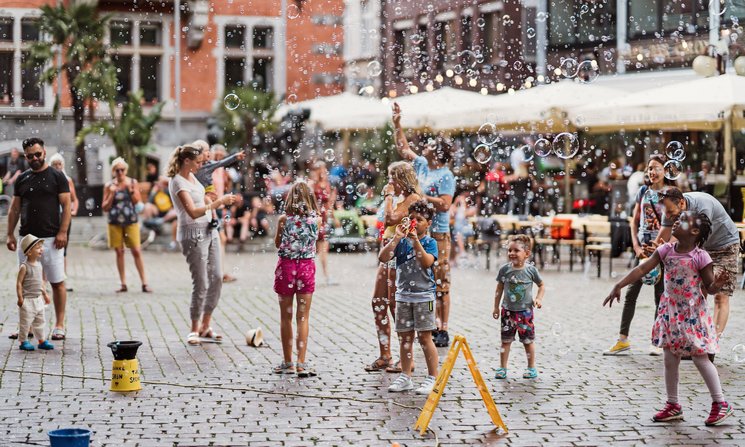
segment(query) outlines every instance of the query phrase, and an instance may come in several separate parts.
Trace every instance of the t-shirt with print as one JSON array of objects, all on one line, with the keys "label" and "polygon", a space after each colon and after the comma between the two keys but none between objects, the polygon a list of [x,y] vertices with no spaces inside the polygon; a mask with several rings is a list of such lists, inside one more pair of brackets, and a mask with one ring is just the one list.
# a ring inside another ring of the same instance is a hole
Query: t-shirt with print
[{"label": "t-shirt with print", "polygon": [[663,218],[665,209],[659,197],[658,192],[646,186],[642,186],[639,190],[636,196],[636,203],[640,205],[640,214],[638,231],[637,236],[639,243],[644,244],[651,242],[656,238],[661,227],[661,221]]},{"label": "t-shirt with print", "polygon": [[39,238],[55,237],[60,230],[61,220],[61,204],[59,200],[59,194],[70,192],[69,185],[65,174],[48,166],[44,171],[36,172],[30,169],[23,172],[15,183],[14,195],[21,198],[21,210],[20,215],[21,225],[19,233],[22,237],[30,233]]},{"label": "t-shirt with print", "polygon": [[[455,177],[449,168],[445,167],[434,169],[430,169],[426,158],[422,156],[417,156],[413,162],[413,166],[423,193],[428,196],[438,197],[444,195],[449,195],[452,197],[455,193]],[[433,219],[430,231],[434,233],[449,233],[449,213],[447,212],[437,212]]]},{"label": "t-shirt with print", "polygon": [[[433,267],[423,268],[417,257],[412,242],[406,237],[400,241],[394,252],[396,263],[396,283],[397,287],[395,301],[410,303],[416,303],[434,301],[435,297],[435,281]],[[425,236],[419,240],[425,252],[432,255],[437,260],[438,252],[437,243],[431,236]]]},{"label": "t-shirt with print", "polygon": [[520,311],[532,309],[533,305],[533,300],[532,287],[533,283],[540,285],[543,281],[536,267],[535,266],[526,264],[522,269],[515,269],[511,263],[507,263],[500,268],[496,280],[504,285],[504,296],[502,300],[502,307],[511,311]]},{"label": "t-shirt with print", "polygon": [[[739,234],[736,226],[720,202],[715,198],[707,193],[699,192],[688,192],[683,194],[687,204],[686,209],[694,213],[704,212],[712,223],[711,234],[704,245],[704,250],[719,250],[731,245],[739,243]],[[666,227],[670,227],[675,223],[675,219],[670,219],[664,216],[662,225]]]}]

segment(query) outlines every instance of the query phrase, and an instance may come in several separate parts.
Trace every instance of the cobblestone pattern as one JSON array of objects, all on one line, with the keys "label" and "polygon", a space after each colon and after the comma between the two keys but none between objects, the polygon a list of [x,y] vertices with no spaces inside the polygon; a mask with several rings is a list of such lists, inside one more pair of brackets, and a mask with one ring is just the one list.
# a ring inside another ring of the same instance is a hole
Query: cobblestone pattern
[{"label": "cobblestone pattern", "polygon": [[[433,435],[422,438],[411,429],[420,411],[396,406],[394,402],[421,408],[425,396],[388,394],[387,387],[395,375],[364,373],[363,366],[377,357],[370,299],[375,272],[374,256],[365,254],[331,255],[331,268],[341,285],[319,287],[312,304],[309,358],[319,372],[319,378],[301,380],[270,374],[270,368],[281,360],[276,299],[272,291],[275,254],[229,254],[226,265],[240,280],[226,286],[214,320],[214,328],[226,337],[223,345],[186,346],[190,281],[183,257],[177,253],[146,253],[145,261],[156,294],[113,294],[118,282],[112,253],[73,247],[70,254],[70,284],[76,290],[69,296],[67,340],[51,352],[22,353],[4,336],[16,328],[17,314],[12,286],[15,273],[14,256],[7,252],[0,261],[3,282],[0,320],[4,325],[0,356],[0,445],[48,445],[46,430],[72,426],[88,427],[94,432],[92,445],[265,446],[386,446],[395,441],[408,446],[433,446]],[[519,345],[513,348],[508,381],[492,379],[499,357],[499,328],[492,316],[495,270],[455,268],[453,277],[451,332],[465,334],[510,432],[507,436],[496,435],[463,360],[459,360],[431,424],[443,445],[745,445],[745,432],[741,424],[745,404],[744,363],[735,363],[732,347],[745,342],[742,291],[733,298],[730,322],[717,363],[726,395],[738,412],[724,427],[708,428],[702,423],[711,406],[707,390],[691,362],[682,362],[680,394],[687,420],[672,424],[654,424],[649,418],[664,400],[661,358],[646,355],[653,311],[651,287],[643,290],[631,332],[633,347],[630,355],[608,358],[599,354],[615,340],[622,306],[605,309],[600,306],[611,286],[611,280],[594,278],[594,270],[569,272],[550,266],[543,272],[547,287],[544,308],[536,311],[539,379],[531,381],[520,378],[527,361]],[[108,391],[112,356],[105,343],[117,339],[138,339],[144,343],[138,354],[143,381],[166,381],[193,387],[144,384],[141,393],[119,394]],[[246,347],[243,333],[256,326],[264,328],[267,348]],[[423,379],[424,360],[417,346],[415,381]],[[134,268],[128,255],[129,290],[138,290]],[[319,399],[313,395],[329,395],[377,402]],[[36,372],[92,377],[88,379],[37,375]],[[239,388],[244,390],[203,388],[199,385]],[[626,264],[618,261],[616,268],[622,271]],[[303,396],[285,396],[280,393],[299,393]],[[441,360],[448,351],[440,349]]]}]

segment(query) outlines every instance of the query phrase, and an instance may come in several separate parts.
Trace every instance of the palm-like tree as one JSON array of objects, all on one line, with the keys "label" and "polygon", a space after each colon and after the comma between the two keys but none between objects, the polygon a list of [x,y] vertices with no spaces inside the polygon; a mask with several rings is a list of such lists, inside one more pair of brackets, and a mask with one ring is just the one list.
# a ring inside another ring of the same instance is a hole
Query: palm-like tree
[{"label": "palm-like tree", "polygon": [[[70,6],[60,5],[55,7],[47,5],[41,6],[40,29],[49,38],[32,45],[29,52],[29,66],[47,66],[39,81],[44,83],[61,82],[61,73],[65,74],[72,102],[75,136],[83,129],[86,101],[99,100],[108,101],[116,92],[116,69],[106,55],[107,48],[104,42],[104,37],[111,15],[99,16],[94,3],[74,2]],[[87,169],[85,148],[82,139],[76,139],[76,157],[79,161],[78,170],[78,184],[87,185]],[[61,67],[54,64],[55,55],[59,51],[63,52],[63,59]],[[55,98],[55,113],[58,113],[60,97]]]},{"label": "palm-like tree", "polygon": [[108,101],[111,114],[111,118],[97,121],[85,127],[77,134],[76,143],[81,144],[88,135],[95,134],[110,137],[117,151],[117,155],[122,157],[132,166],[136,177],[140,178],[144,177],[145,162],[144,155],[151,150],[150,141],[155,124],[160,118],[164,102],[160,102],[153,106],[147,116],[142,109],[143,95],[142,89],[134,92],[129,92],[126,99],[121,105],[121,112],[117,115],[117,106],[112,98]]},{"label": "palm-like tree", "polygon": [[219,106],[216,114],[219,124],[224,130],[224,143],[230,149],[251,147],[253,137],[258,133],[266,133],[272,131],[276,126],[272,120],[272,116],[276,110],[278,105],[273,93],[260,91],[251,87],[237,87],[225,92],[225,99]]}]

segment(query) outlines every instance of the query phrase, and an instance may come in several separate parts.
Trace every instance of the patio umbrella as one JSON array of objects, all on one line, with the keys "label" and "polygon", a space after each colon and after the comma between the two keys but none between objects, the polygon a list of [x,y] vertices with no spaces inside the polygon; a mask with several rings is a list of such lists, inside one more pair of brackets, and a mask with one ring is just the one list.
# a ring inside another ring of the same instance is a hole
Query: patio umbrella
[{"label": "patio umbrella", "polygon": [[[463,121],[461,114],[474,107],[486,107],[490,100],[489,96],[474,92],[450,87],[445,87],[429,92],[422,92],[393,99],[402,107],[402,126],[406,128],[440,130],[444,131],[451,130],[458,130],[474,126],[473,122]],[[474,128],[478,129],[479,125]]]},{"label": "patio umbrella", "polygon": [[377,98],[367,98],[349,92],[345,92],[337,95],[320,97],[292,104],[282,104],[274,114],[275,119],[279,119],[291,110],[304,109],[310,110],[309,122],[317,125],[325,130],[356,130],[377,129],[384,126],[391,116],[390,106],[382,102]]}]

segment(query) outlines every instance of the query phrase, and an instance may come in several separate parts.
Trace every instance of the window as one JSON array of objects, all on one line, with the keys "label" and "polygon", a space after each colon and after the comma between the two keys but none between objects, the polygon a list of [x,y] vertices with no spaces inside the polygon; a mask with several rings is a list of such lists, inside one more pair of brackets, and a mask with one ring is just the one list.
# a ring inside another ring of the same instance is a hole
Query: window
[{"label": "window", "polygon": [[231,87],[240,87],[244,85],[244,77],[245,59],[241,58],[225,58],[225,75],[224,84],[226,88]]},{"label": "window", "polygon": [[26,64],[28,53],[22,53],[21,68],[22,92],[22,102],[26,105],[40,105],[43,99],[42,85],[39,84],[39,80],[43,69],[43,66],[38,65],[26,68]]},{"label": "window", "polygon": [[526,30],[526,32],[522,33],[523,51],[523,58],[527,61],[535,61],[537,48],[535,36],[537,9],[535,8],[523,8],[523,20],[522,29]]},{"label": "window", "polygon": [[[609,0],[605,2],[567,2],[563,3],[553,2],[549,4],[549,45],[555,47],[567,47],[596,45],[601,42],[607,42],[615,39],[616,23],[616,0]],[[639,0],[640,4],[650,0]]]},{"label": "window", "polygon": [[404,72],[405,62],[406,37],[405,30],[395,30],[394,33],[394,72],[396,75],[400,75]]},{"label": "window", "polygon": [[273,47],[273,29],[270,27],[255,27],[253,33],[253,48],[258,48],[265,49]]},{"label": "window", "polygon": [[[44,93],[47,86],[39,83],[44,67],[40,65],[27,67],[29,46],[41,38],[38,17],[29,17],[19,13],[14,17],[0,17],[0,105],[15,107],[43,106],[45,97]],[[20,27],[19,34],[14,33],[14,27]]]},{"label": "window", "polygon": [[436,64],[436,68],[440,70],[453,67],[458,51],[458,40],[455,34],[455,22],[454,21],[441,21],[435,23],[435,41],[434,43],[437,56]]},{"label": "window", "polygon": [[2,17],[0,20],[0,42],[13,42],[13,18],[8,18]]},{"label": "window", "polygon": [[40,35],[39,24],[37,19],[31,19],[23,18],[21,24],[21,38],[23,42],[31,42],[40,40]]},{"label": "window", "polygon": [[129,92],[142,90],[145,104],[154,104],[162,98],[162,81],[161,68],[163,56],[163,28],[161,23],[141,20],[111,22],[109,33],[110,43],[115,46],[110,52],[113,64],[117,67],[117,101],[125,101]]},{"label": "window", "polygon": [[490,63],[495,63],[499,61],[501,36],[502,32],[502,20],[498,12],[491,12],[493,13],[482,14],[485,22],[483,33],[482,45],[484,49],[484,60]]},{"label": "window", "polygon": [[427,26],[421,23],[417,28],[416,32],[418,36],[412,43],[414,47],[413,50],[415,53],[415,59],[418,64],[418,73],[424,73],[428,72],[429,60],[429,43],[427,37],[428,37]]},{"label": "window", "polygon": [[13,52],[2,51],[4,52],[0,52],[0,105],[12,105],[13,101]]},{"label": "window", "polygon": [[471,50],[473,45],[472,44],[472,39],[473,25],[471,16],[464,16],[461,20],[461,32],[462,46],[462,50]]},{"label": "window", "polygon": [[[650,37],[658,37],[662,33],[671,33],[675,32],[691,34],[699,30],[708,30],[709,15],[708,10],[708,0],[681,0],[677,1],[657,0],[635,0],[629,3],[628,34],[630,39]],[[730,8],[725,9],[722,5],[724,12],[722,20],[730,19]]]},{"label": "window", "polygon": [[252,71],[252,80],[254,88],[261,91],[270,91],[272,88],[271,81],[273,77],[272,74],[272,60],[269,58],[255,58],[253,62]]},{"label": "window", "polygon": [[245,45],[245,27],[240,25],[234,25],[232,26],[227,26],[225,29],[225,47],[228,48],[243,49]]}]

